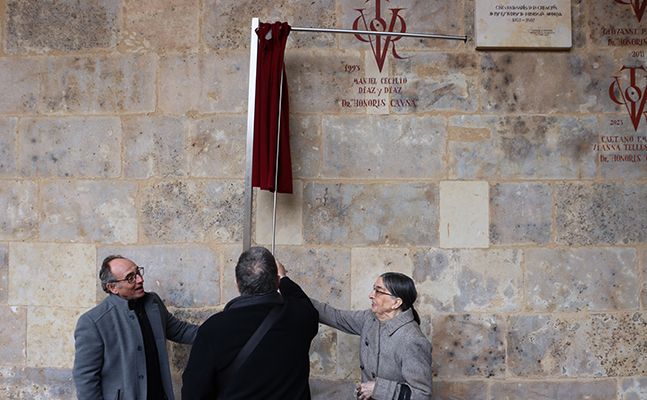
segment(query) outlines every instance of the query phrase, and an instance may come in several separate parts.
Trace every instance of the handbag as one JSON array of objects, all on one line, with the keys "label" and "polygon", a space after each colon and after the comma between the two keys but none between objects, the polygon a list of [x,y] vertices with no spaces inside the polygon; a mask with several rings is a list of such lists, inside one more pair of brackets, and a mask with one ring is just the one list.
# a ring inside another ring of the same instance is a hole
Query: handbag
[{"label": "handbag", "polygon": [[222,398],[226,385],[239,369],[260,342],[265,335],[278,319],[282,306],[280,304],[273,307],[240,351],[234,360],[218,377],[218,388],[219,398]]}]

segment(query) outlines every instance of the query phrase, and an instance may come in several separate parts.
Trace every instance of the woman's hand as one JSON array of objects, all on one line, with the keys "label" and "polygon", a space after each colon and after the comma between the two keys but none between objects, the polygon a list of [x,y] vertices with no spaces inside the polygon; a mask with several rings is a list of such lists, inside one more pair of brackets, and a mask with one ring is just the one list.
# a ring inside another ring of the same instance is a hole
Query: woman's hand
[{"label": "woman's hand", "polygon": [[287,271],[283,265],[283,264],[278,261],[276,261],[278,274],[279,278],[282,278],[286,276],[287,272]]},{"label": "woman's hand", "polygon": [[373,393],[375,384],[375,381],[369,381],[359,384],[356,388],[357,394],[357,398],[360,400],[370,400]]}]

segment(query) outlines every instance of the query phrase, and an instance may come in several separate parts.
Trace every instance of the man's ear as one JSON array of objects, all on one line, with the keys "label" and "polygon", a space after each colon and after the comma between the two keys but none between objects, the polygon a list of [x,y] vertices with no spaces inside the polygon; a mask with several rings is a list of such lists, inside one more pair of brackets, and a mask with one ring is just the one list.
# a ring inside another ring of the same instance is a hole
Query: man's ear
[{"label": "man's ear", "polygon": [[106,286],[110,293],[114,294],[118,294],[118,292],[114,283],[107,283]]}]

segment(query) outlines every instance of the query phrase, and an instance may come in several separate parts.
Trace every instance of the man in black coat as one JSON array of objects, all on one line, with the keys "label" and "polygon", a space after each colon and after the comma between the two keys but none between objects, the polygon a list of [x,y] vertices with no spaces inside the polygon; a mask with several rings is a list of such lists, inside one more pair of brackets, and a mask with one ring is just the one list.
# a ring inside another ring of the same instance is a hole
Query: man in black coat
[{"label": "man in black coat", "polygon": [[[309,376],[309,354],[310,344],[318,329],[318,314],[301,288],[287,277],[279,277],[276,262],[269,250],[261,247],[252,247],[241,255],[236,266],[236,280],[241,296],[230,301],[222,312],[213,315],[200,327],[192,348],[188,363],[183,375],[182,400],[219,399],[307,400],[311,398],[308,380]],[[275,305],[280,305],[279,317],[237,371],[227,370],[242,348]],[[224,375],[230,376],[226,382],[221,382]]]}]

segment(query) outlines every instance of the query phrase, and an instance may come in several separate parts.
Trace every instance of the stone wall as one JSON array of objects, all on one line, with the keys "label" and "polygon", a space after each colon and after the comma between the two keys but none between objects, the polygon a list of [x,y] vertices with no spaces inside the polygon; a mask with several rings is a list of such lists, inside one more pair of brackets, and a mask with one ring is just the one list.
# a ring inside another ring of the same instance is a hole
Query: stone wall
[{"label": "stone wall", "polygon": [[[369,44],[352,37],[292,32],[287,52],[295,194],[279,195],[277,255],[310,295],[342,308],[366,308],[373,279],[386,270],[404,271],[416,280],[423,328],[433,343],[435,399],[556,399],[647,400],[647,214],[642,203],[647,195],[647,151],[629,152],[642,157],[642,162],[603,161],[614,152],[597,147],[605,136],[646,138],[645,120],[634,130],[627,109],[612,100],[608,89],[624,65],[644,66],[646,45],[610,45],[623,34],[609,28],[633,28],[645,38],[646,19],[639,23],[629,6],[611,1],[572,1],[573,48],[567,51],[476,51],[473,40],[474,0],[393,0],[383,8],[402,7],[408,31],[468,34],[468,42],[407,39],[397,40],[397,58],[390,50],[381,74]],[[233,267],[242,247],[243,191],[250,19],[255,16],[267,21],[286,20],[295,26],[351,28],[359,7],[374,11],[365,1],[139,0],[0,0],[0,210],[0,278],[0,399],[72,399],[73,330],[77,317],[104,297],[97,283],[97,266],[106,254],[124,253],[146,268],[146,288],[157,291],[176,314],[199,323],[236,295]],[[314,399],[347,399],[358,376],[357,339],[322,326],[311,350],[312,391]],[[256,191],[254,243],[270,244],[271,194]],[[397,93],[358,95],[360,78],[406,77]],[[190,348],[171,344],[172,366],[178,382]],[[348,106],[347,98],[386,100],[383,107]],[[638,71],[639,89],[645,87],[643,71]]]}]

